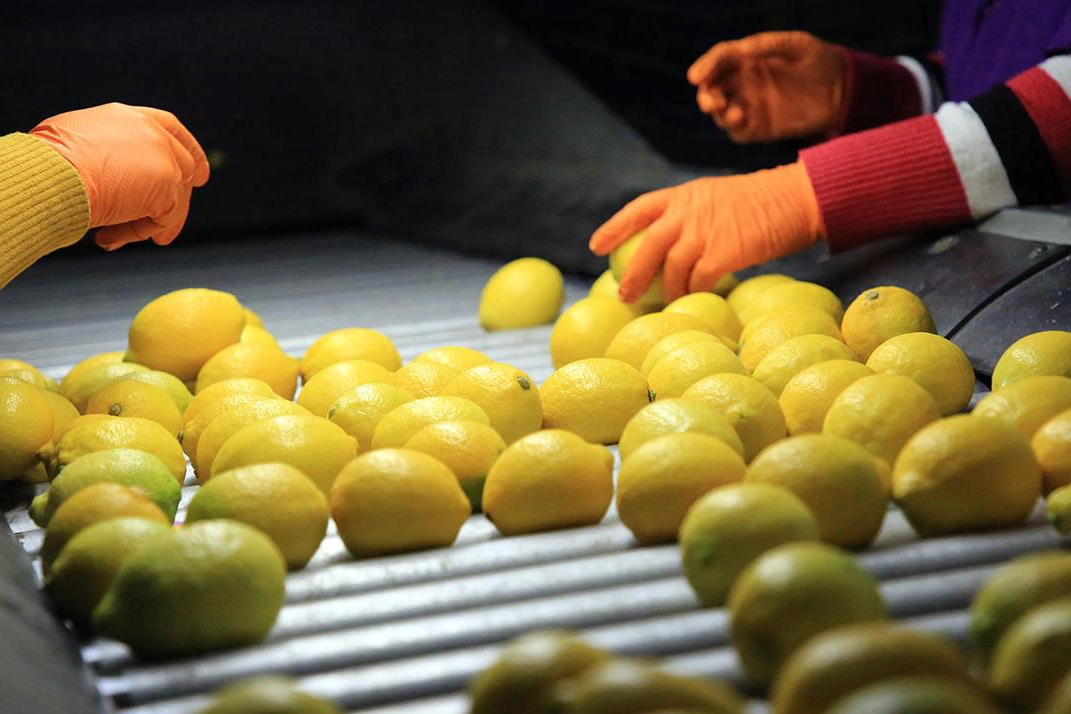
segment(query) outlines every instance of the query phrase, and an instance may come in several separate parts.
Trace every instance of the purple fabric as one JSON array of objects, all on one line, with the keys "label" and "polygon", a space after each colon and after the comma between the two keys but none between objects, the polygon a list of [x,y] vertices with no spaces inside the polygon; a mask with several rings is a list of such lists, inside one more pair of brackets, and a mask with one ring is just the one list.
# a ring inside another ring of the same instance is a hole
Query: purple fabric
[{"label": "purple fabric", "polygon": [[948,99],[959,101],[969,99],[1037,64],[1052,55],[1071,51],[1071,0],[945,0],[940,33],[940,49],[944,56],[945,84]]}]

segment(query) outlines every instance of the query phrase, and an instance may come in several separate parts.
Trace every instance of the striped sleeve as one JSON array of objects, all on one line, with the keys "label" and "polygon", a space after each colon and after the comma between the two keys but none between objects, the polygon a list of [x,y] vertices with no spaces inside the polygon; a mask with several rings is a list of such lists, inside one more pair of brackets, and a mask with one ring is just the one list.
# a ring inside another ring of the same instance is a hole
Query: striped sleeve
[{"label": "striped sleeve", "polygon": [[940,229],[971,223],[1008,206],[1057,203],[1071,195],[1071,55],[1052,58],[969,101],[943,103],[935,113],[839,138],[801,152],[800,157],[808,172],[823,217],[829,246],[834,251],[846,249],[878,236]]},{"label": "striped sleeve", "polygon": [[905,56],[890,59],[842,47],[846,57],[845,88],[841,114],[833,136],[857,132],[933,111],[940,90],[935,80],[920,61]]}]

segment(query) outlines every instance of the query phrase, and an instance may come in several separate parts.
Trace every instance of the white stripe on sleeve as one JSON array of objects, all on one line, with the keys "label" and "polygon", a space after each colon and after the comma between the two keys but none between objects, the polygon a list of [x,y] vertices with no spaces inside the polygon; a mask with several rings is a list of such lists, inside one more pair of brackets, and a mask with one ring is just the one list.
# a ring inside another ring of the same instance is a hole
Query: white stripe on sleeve
[{"label": "white stripe on sleeve", "polygon": [[896,56],[895,61],[910,72],[914,79],[918,89],[921,101],[921,114],[928,114],[933,112],[936,106],[933,88],[929,74],[921,64],[913,58],[908,56]]},{"label": "white stripe on sleeve", "polygon": [[1054,79],[1060,86],[1066,95],[1071,99],[1071,56],[1067,55],[1062,55],[1053,57],[1041,63],[1039,67]]},{"label": "white stripe on sleeve", "polygon": [[972,107],[967,102],[947,102],[938,107],[935,117],[951,153],[965,191],[972,217],[977,220],[1006,207],[1016,205],[1017,201],[1005,169],[983,123]]}]

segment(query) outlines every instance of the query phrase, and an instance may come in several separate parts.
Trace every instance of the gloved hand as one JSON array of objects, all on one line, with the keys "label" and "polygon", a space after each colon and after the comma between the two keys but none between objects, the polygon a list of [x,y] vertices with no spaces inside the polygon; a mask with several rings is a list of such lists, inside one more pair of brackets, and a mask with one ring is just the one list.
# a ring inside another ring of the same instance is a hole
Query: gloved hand
[{"label": "gloved hand", "polygon": [[721,275],[801,250],[824,237],[823,223],[814,192],[803,165],[799,163],[737,176],[703,178],[645,194],[629,203],[593,233],[588,247],[597,255],[606,255],[640,230],[647,228],[645,237],[620,281],[619,295],[624,302],[632,302],[645,291],[664,263],[663,289],[667,303],[688,292],[710,290]]},{"label": "gloved hand", "polygon": [[697,101],[701,111],[711,115],[717,125],[726,130],[733,142],[743,143],[831,133],[840,123],[848,61],[844,48],[823,41],[806,32],[764,32],[738,40],[718,43],[692,64],[687,73],[689,82],[697,87]]},{"label": "gloved hand", "polygon": [[190,132],[169,112],[153,108],[111,103],[96,107],[64,113],[45,120],[29,132],[64,156],[78,171],[88,195],[91,227],[102,227],[94,237],[98,245],[108,250],[114,250],[128,243],[152,238],[157,245],[166,245],[175,239],[186,221],[192,189],[204,185],[209,177],[209,166],[202,148]]}]

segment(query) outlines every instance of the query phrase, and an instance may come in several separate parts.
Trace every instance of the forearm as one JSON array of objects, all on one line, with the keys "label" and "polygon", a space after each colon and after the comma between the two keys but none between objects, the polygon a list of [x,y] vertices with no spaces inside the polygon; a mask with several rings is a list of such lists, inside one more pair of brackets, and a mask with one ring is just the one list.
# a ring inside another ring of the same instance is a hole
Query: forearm
[{"label": "forearm", "polygon": [[43,255],[75,242],[88,230],[90,223],[90,209],[84,186],[75,168],[58,153],[39,140],[26,134],[15,133],[0,137],[0,289]]},{"label": "forearm", "polygon": [[940,88],[923,63],[909,57],[885,58],[858,51],[842,48],[846,61],[843,102],[840,118],[831,136],[838,136],[874,128],[931,112],[940,104]]}]

